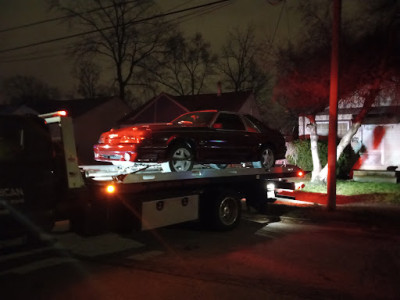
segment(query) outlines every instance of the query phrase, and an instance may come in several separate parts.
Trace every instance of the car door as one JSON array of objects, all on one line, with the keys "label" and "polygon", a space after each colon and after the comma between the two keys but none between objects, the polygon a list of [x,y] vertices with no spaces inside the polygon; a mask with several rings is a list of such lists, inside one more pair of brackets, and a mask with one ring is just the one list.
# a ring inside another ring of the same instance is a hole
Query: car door
[{"label": "car door", "polygon": [[220,112],[212,125],[213,133],[208,140],[209,156],[219,161],[224,161],[239,162],[248,156],[248,152],[251,144],[249,138],[246,128],[241,118],[238,114],[224,112]]}]

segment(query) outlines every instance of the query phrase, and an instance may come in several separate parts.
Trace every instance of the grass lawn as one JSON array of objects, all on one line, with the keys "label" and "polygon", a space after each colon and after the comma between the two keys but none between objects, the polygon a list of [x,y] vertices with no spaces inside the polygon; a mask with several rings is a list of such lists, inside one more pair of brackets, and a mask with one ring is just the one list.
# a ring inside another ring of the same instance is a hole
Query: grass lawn
[{"label": "grass lawn", "polygon": [[[337,180],[336,185],[336,191],[337,195],[344,196],[350,196],[361,197],[365,198],[369,201],[389,203],[395,203],[400,204],[400,184],[388,183],[357,182],[350,180]],[[311,193],[317,193],[326,194],[327,188],[326,184],[315,183],[311,183],[308,176],[304,180],[305,184],[305,188],[301,191]]]}]

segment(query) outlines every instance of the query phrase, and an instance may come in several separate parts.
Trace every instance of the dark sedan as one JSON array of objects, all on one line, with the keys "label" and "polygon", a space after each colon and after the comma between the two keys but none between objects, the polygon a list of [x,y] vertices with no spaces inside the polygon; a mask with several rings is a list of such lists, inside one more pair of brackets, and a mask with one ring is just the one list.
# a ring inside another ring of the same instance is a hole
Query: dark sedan
[{"label": "dark sedan", "polygon": [[280,133],[267,127],[253,116],[224,111],[207,110],[191,112],[182,115],[169,123],[163,123],[145,124],[111,130],[102,134],[98,142],[94,147],[94,153],[96,161],[110,162],[116,165],[124,165],[138,163],[162,163],[164,171],[186,171],[191,170],[194,164],[211,164],[215,167],[223,168],[228,164],[251,162],[254,167],[270,169],[277,159],[283,159],[286,151],[284,138]]}]

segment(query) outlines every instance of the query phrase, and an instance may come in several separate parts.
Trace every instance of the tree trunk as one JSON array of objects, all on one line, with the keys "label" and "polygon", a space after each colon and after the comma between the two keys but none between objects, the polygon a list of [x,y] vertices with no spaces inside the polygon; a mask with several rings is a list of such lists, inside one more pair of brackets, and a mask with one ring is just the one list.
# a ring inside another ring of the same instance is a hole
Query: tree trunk
[{"label": "tree trunk", "polygon": [[318,180],[318,175],[321,171],[321,164],[319,158],[318,146],[318,142],[317,125],[315,121],[315,116],[310,115],[306,117],[310,120],[310,124],[307,125],[310,131],[310,145],[312,158],[313,166],[312,176],[311,181],[313,182],[317,180]]},{"label": "tree trunk", "polygon": [[[338,161],[340,157],[344,150],[350,143],[352,138],[357,132],[361,125],[361,124],[362,123],[358,122],[357,123],[353,123],[349,130],[347,132],[342,138],[339,143],[337,147],[337,154],[336,158]],[[328,167],[327,163],[319,174],[317,180],[324,182],[327,182]]]},{"label": "tree trunk", "polygon": [[[336,159],[338,160],[346,146],[350,143],[352,138],[357,132],[365,118],[368,113],[372,108],[372,106],[380,92],[380,85],[382,81],[382,77],[379,77],[374,80],[372,87],[367,97],[366,97],[362,108],[355,118],[354,117],[353,123],[348,131],[342,138],[337,148],[337,155]],[[327,182],[328,165],[325,165],[318,176],[319,181]]]}]

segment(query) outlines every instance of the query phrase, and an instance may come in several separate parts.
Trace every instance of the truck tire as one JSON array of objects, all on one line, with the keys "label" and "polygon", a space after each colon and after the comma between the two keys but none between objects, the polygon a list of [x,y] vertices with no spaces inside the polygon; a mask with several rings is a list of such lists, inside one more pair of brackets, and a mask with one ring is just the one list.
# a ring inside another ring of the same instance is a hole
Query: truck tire
[{"label": "truck tire", "polygon": [[79,210],[73,212],[70,216],[70,223],[71,231],[79,235],[84,236],[89,236],[98,235],[104,233],[107,229],[107,217],[106,212],[98,207],[94,206],[88,205],[89,206],[83,207]]},{"label": "truck tire", "polygon": [[[67,213],[70,221],[70,227],[71,231],[78,234],[82,236],[87,236],[96,235],[104,233],[107,229],[108,223],[108,216],[106,207],[103,201],[94,193],[89,189],[84,189],[77,191],[74,195],[74,200],[69,208]],[[98,201],[92,202],[91,200],[96,198],[97,197]]]},{"label": "truck tire", "polygon": [[26,218],[24,226],[26,226],[26,233],[27,243],[30,245],[41,245],[53,243],[53,239],[51,237],[51,232],[54,226],[55,222],[55,210],[50,210],[44,211],[36,212],[34,216],[28,217]]},{"label": "truck tire", "polygon": [[192,170],[194,163],[193,159],[194,155],[192,148],[185,144],[179,144],[173,145],[169,151],[168,162],[163,163],[162,166],[164,172],[179,172],[188,171]]},{"label": "truck tire", "polygon": [[241,214],[241,206],[240,197],[238,193],[234,191],[222,189],[218,191],[209,191],[203,195],[201,201],[202,201],[201,208],[202,209],[200,217],[203,224],[212,229],[221,231],[225,231],[230,230],[238,226],[240,222]]}]

